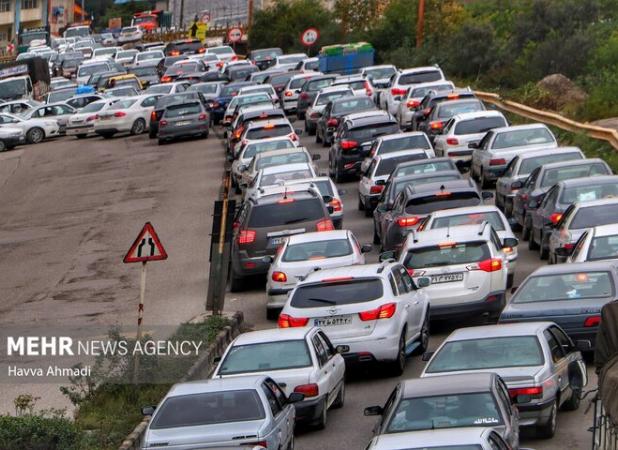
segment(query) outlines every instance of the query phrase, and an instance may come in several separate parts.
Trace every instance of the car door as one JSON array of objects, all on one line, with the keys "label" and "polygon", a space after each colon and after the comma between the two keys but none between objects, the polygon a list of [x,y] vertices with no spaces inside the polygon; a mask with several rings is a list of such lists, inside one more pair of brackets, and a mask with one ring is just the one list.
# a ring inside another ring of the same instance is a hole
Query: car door
[{"label": "car door", "polygon": [[579,368],[582,378],[582,387],[587,384],[587,376],[586,367],[582,359],[580,354],[575,347],[572,341],[563,330],[554,325],[549,328],[562,348],[567,362],[562,375],[563,381],[565,384],[565,392],[569,391],[567,396],[562,395],[561,398],[564,402],[569,398],[573,388],[571,385],[571,375],[569,371],[574,362]]},{"label": "car door", "polygon": [[[406,346],[410,343],[414,342],[415,338],[420,331],[420,316],[422,316],[422,311],[419,299],[415,295],[413,283],[404,267],[400,265],[393,268],[392,273],[393,278],[397,287],[397,292],[396,296],[400,305],[402,305],[406,313],[405,322],[407,325],[407,339]],[[404,279],[404,274],[406,278]]]},{"label": "car door", "polygon": [[494,134],[491,130],[481,139],[477,146],[478,147],[473,149],[472,157],[471,168],[473,174],[480,174],[480,168],[482,164],[484,157],[488,153],[487,150],[492,139]]},{"label": "car door", "polygon": [[319,387],[319,392],[323,392],[326,393],[325,400],[325,407],[328,408],[335,398],[335,387],[336,383],[335,376],[335,368],[331,361],[329,361],[329,355],[326,348],[326,345],[316,333],[312,336],[311,340],[316,354],[319,366],[318,378],[317,383]]},{"label": "car door", "polygon": [[332,365],[331,374],[332,385],[331,394],[332,397],[331,402],[335,399],[344,381],[345,373],[345,362],[341,354],[338,353],[329,339],[321,329],[317,334],[325,349],[328,357],[328,364]]},{"label": "car door", "polygon": [[491,430],[488,434],[487,439],[488,450],[510,450],[518,447],[513,447],[509,446],[507,442],[495,431]]},{"label": "car door", "polygon": [[550,352],[551,358],[550,364],[551,368],[550,380],[540,380],[544,383],[553,383],[561,393],[560,396],[563,401],[568,399],[570,395],[570,392],[563,392],[569,387],[568,372],[568,362],[564,350],[553,333],[552,333],[548,327],[543,333]]},{"label": "car door", "polygon": [[496,392],[501,404],[501,408],[505,411],[505,422],[507,429],[505,440],[509,442],[512,446],[512,448],[519,448],[519,412],[515,405],[511,402],[507,387],[501,378],[497,377],[495,386]]},{"label": "car door", "polygon": [[269,431],[269,436],[268,441],[272,442],[273,448],[286,448],[289,443],[290,435],[289,431],[290,427],[290,422],[294,417],[294,413],[289,409],[294,407],[280,401],[281,395],[285,396],[274,381],[268,379],[262,384],[262,388],[268,402],[273,418],[273,422]]},{"label": "car door", "polygon": [[547,192],[538,209],[531,214],[532,226],[532,230],[540,235],[545,227],[549,226],[551,223],[550,218],[555,210],[555,205],[559,190],[559,186],[555,185]]}]

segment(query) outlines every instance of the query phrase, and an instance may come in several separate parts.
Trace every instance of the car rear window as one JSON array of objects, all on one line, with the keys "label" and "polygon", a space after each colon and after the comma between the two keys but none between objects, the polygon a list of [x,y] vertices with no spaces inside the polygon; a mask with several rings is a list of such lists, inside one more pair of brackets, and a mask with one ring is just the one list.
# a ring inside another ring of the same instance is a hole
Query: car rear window
[{"label": "car rear window", "polygon": [[394,123],[386,123],[384,124],[378,124],[365,126],[351,129],[349,132],[348,137],[357,140],[361,143],[373,140],[373,139],[382,135],[397,133],[399,130],[398,124]]},{"label": "car rear window", "polygon": [[249,228],[254,228],[275,227],[300,223],[315,221],[325,217],[325,210],[321,198],[312,198],[310,199],[304,199],[257,205],[253,207],[248,224]]},{"label": "car rear window", "polygon": [[289,88],[292,89],[299,89],[307,82],[307,78],[300,78],[292,80],[290,82]]},{"label": "car rear window", "polygon": [[347,100],[337,101],[333,106],[332,112],[339,115],[344,114],[349,114],[353,112],[375,109],[375,103],[371,99],[364,97],[360,97],[356,98],[352,98]]},{"label": "car rear window", "polygon": [[319,69],[319,61],[310,61],[305,63],[304,68],[306,70],[315,70]]},{"label": "car rear window", "polygon": [[418,247],[410,249],[405,257],[404,264],[408,269],[415,269],[436,267],[479,262],[490,258],[491,254],[487,243],[483,241],[462,243],[452,242],[447,242],[437,245],[422,247]]},{"label": "car rear window", "polygon": [[172,105],[166,108],[165,115],[166,118],[175,118],[187,115],[199,114],[201,111],[199,104],[195,103],[194,104],[190,104]]},{"label": "car rear window", "polygon": [[411,92],[409,96],[411,98],[423,98],[428,92],[433,90],[438,92],[440,91],[451,90],[453,89],[453,85],[449,83],[445,84],[442,84],[424,87],[414,88]]},{"label": "car rear window", "polygon": [[405,209],[406,213],[415,214],[428,214],[438,210],[469,206],[475,206],[480,204],[481,200],[478,194],[474,191],[464,191],[460,192],[450,193],[447,195],[441,193],[437,195],[428,195],[411,199],[407,204]]},{"label": "car rear window", "polygon": [[335,239],[326,241],[306,242],[287,246],[282,257],[282,262],[297,262],[311,260],[320,260],[329,258],[333,258],[345,256],[352,254],[352,248],[348,239]]},{"label": "car rear window", "polygon": [[457,135],[461,135],[483,133],[495,128],[503,127],[508,125],[503,117],[489,117],[487,118],[480,118],[469,120],[465,120],[458,123],[455,128],[454,133]]},{"label": "car rear window", "polygon": [[213,392],[186,395],[168,398],[158,409],[149,426],[152,429],[160,429],[207,425],[213,424],[259,420],[265,417],[260,398],[254,389],[244,390]]},{"label": "car rear window", "polygon": [[438,373],[465,370],[477,370],[501,368],[539,366],[544,364],[543,353],[537,336],[511,336],[505,337],[482,338],[447,342],[436,354],[427,368],[426,373]]},{"label": "car rear window", "polygon": [[413,398],[405,398],[401,400],[391,418],[386,430],[387,433],[394,433],[414,431],[477,426],[497,426],[503,423],[498,407],[492,394],[487,392],[483,393],[455,394]]},{"label": "car rear window", "polygon": [[579,301],[584,299],[613,297],[614,291],[613,281],[609,272],[572,272],[574,273],[552,274],[534,276],[528,279],[517,291],[515,295],[512,299],[513,304],[569,300]]},{"label": "car rear window", "polygon": [[489,222],[496,231],[503,231],[505,228],[502,220],[498,213],[494,211],[488,212],[475,212],[464,214],[436,218],[431,225],[430,229],[444,228],[452,226],[469,225],[473,225]]},{"label": "car rear window", "polygon": [[460,177],[454,174],[450,174],[448,175],[438,175],[431,177],[424,177],[416,179],[410,180],[399,180],[395,179],[394,186],[394,191],[393,198],[398,194],[403,191],[406,186],[410,185],[414,186],[415,185],[446,181],[461,179]]},{"label": "car rear window", "polygon": [[592,183],[585,185],[574,187],[569,187],[564,189],[559,200],[561,204],[569,204],[579,202],[589,201],[618,196],[618,182],[606,183],[596,185]]},{"label": "car rear window", "polygon": [[289,81],[289,79],[294,75],[292,74],[280,74],[278,75],[274,75],[270,80],[270,84],[274,86],[275,85],[283,85]]},{"label": "car rear window", "polygon": [[326,79],[310,80],[309,80],[306,86],[306,91],[318,91],[326,87],[330,86],[334,82],[334,78],[324,78]]},{"label": "car rear window", "polygon": [[283,181],[297,180],[301,180],[313,177],[314,175],[308,170],[294,170],[296,171],[281,172],[265,175],[262,178],[260,182],[260,186],[268,186],[277,184]]},{"label": "car rear window", "polygon": [[296,163],[304,163],[309,162],[309,158],[306,152],[295,152],[293,153],[289,153],[278,155],[274,155],[266,157],[262,157],[257,161],[256,166],[257,171],[266,167],[273,166]]},{"label": "car rear window", "polygon": [[248,159],[253,158],[256,154],[261,153],[266,151],[283,149],[295,147],[293,143],[289,140],[281,140],[277,141],[263,142],[259,142],[253,143],[248,145],[243,155],[243,159]]},{"label": "car rear window", "polygon": [[163,84],[159,85],[151,86],[147,89],[147,93],[157,93],[166,94],[170,93],[173,87],[173,85],[167,84]]},{"label": "car rear window", "polygon": [[578,229],[591,228],[597,226],[618,223],[618,204],[610,204],[606,205],[583,207],[579,208],[569,227],[571,229]]},{"label": "car rear window", "polygon": [[453,117],[454,115],[472,112],[484,111],[484,108],[481,102],[477,100],[472,101],[462,102],[452,102],[448,101],[439,105],[439,108],[437,113],[437,117],[441,119],[447,119]]},{"label": "car rear window", "polygon": [[555,168],[546,170],[541,181],[541,187],[549,187],[561,181],[571,179],[595,176],[598,175],[608,175],[610,173],[605,165],[600,163],[594,163],[594,164],[566,167]]},{"label": "car rear window", "polygon": [[507,149],[513,147],[548,144],[555,144],[555,139],[549,130],[545,128],[535,128],[533,129],[514,130],[498,133],[491,147],[492,150]]},{"label": "car rear window", "polygon": [[407,85],[423,83],[427,82],[438,81],[442,79],[442,73],[438,70],[430,70],[428,71],[418,72],[400,75],[398,82],[401,85]]},{"label": "car rear window", "polygon": [[229,97],[237,95],[239,90],[242,86],[224,86],[222,89],[221,96],[224,97]]},{"label": "car rear window", "polygon": [[613,259],[618,258],[618,235],[611,235],[609,236],[603,236],[594,238],[591,243],[588,252],[587,261]]},{"label": "car rear window", "polygon": [[521,176],[530,174],[534,169],[543,165],[548,164],[555,162],[559,162],[571,160],[577,160],[582,159],[582,155],[576,151],[571,153],[559,153],[552,155],[547,155],[524,159],[521,163],[519,168],[518,175],[522,175]]},{"label": "car rear window", "polygon": [[251,140],[268,138],[284,136],[291,134],[293,131],[289,124],[278,124],[269,126],[267,125],[249,130],[244,138]]},{"label": "car rear window", "polygon": [[431,147],[425,135],[412,135],[399,138],[384,140],[379,148],[379,153],[387,153],[410,149],[430,149]]},{"label": "car rear window", "polygon": [[361,279],[351,279],[353,278],[339,281],[326,281],[322,283],[311,284],[300,286],[295,290],[291,300],[291,306],[298,308],[310,308],[337,305],[344,305],[362,303],[372,301],[383,297],[383,288],[381,279],[377,278]]},{"label": "car rear window", "polygon": [[436,162],[429,160],[425,163],[420,163],[408,166],[401,167],[397,169],[397,171],[393,173],[392,177],[398,177],[402,176],[419,174],[439,172],[444,171],[457,170],[457,169],[452,161],[442,161]]},{"label": "car rear window", "polygon": [[209,84],[204,84],[194,85],[189,88],[190,90],[194,90],[200,92],[204,94],[213,94],[217,92],[218,87],[218,83],[207,83]]},{"label": "car rear window", "polygon": [[393,171],[397,165],[403,162],[423,159],[427,159],[427,155],[424,153],[418,153],[414,154],[410,154],[397,157],[393,158],[384,159],[380,160],[380,162],[377,166],[374,176],[379,176],[390,175]]},{"label": "car rear window", "polygon": [[316,105],[325,105],[327,104],[331,101],[338,98],[350,95],[352,95],[351,91],[340,91],[338,92],[332,92],[319,94],[319,96],[317,100]]},{"label": "car rear window", "polygon": [[245,345],[236,345],[232,347],[224,359],[218,372],[222,375],[240,374],[247,373],[308,367],[312,365],[311,357],[305,340],[288,340],[279,342],[268,342]]}]

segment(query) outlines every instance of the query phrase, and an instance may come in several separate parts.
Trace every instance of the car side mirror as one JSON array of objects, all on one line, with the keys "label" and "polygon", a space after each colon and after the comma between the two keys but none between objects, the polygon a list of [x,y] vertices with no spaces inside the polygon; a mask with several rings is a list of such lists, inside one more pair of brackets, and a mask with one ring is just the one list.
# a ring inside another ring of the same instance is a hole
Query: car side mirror
[{"label": "car side mirror", "polygon": [[371,252],[373,248],[372,244],[363,244],[361,248],[361,253],[367,253]]},{"label": "car side mirror", "polygon": [[591,342],[590,340],[577,340],[576,342],[575,340],[575,345],[576,349],[582,352],[588,352],[592,351],[592,347]]},{"label": "car side mirror", "polygon": [[478,142],[472,142],[468,144],[468,148],[472,149],[476,149],[480,148]]},{"label": "car side mirror", "polygon": [[494,196],[493,192],[487,191],[482,191],[482,196],[483,200],[485,200],[493,198]]},{"label": "car side mirror", "polygon": [[503,247],[510,247],[512,248],[518,246],[519,242],[520,241],[516,238],[505,238],[503,241]]},{"label": "car side mirror", "polygon": [[269,264],[273,262],[274,260],[273,256],[267,255],[269,256],[265,256],[262,258],[262,262]]},{"label": "car side mirror", "polygon": [[321,159],[321,155],[319,154],[314,154],[313,153],[312,158],[313,161],[317,161]]},{"label": "car side mirror", "polygon": [[567,257],[571,255],[572,251],[572,249],[567,248],[563,247],[559,247],[555,249],[555,254],[558,256],[563,257]]},{"label": "car side mirror", "polygon": [[340,354],[342,354],[346,353],[350,351],[350,347],[347,345],[338,345],[336,348],[336,352]]},{"label": "car side mirror", "polygon": [[300,402],[304,400],[305,396],[304,394],[296,392],[292,392],[288,397],[288,403],[290,403],[291,404]]},{"label": "car side mirror", "polygon": [[521,189],[523,186],[523,182],[521,181],[513,181],[515,182],[511,183],[511,190]]},{"label": "car side mirror", "polygon": [[384,180],[377,180],[375,183],[375,185],[380,186],[384,186],[386,185],[386,181]]},{"label": "car side mirror", "polygon": [[427,287],[431,285],[431,278],[427,277],[421,277],[417,279],[416,280],[416,284],[418,288],[423,288]]},{"label": "car side mirror", "polygon": [[426,352],[422,354],[422,361],[426,362],[430,360],[435,352]]},{"label": "car side mirror", "polygon": [[387,252],[382,252],[379,256],[379,261],[381,262],[393,259],[395,259],[395,252],[393,251],[385,251]]},{"label": "car side mirror", "polygon": [[152,406],[145,406],[141,408],[142,415],[147,416],[151,416],[154,414],[156,407],[157,406],[150,405]]},{"label": "car side mirror", "polygon": [[364,410],[364,415],[367,416],[377,416],[382,415],[384,411],[382,407],[380,406],[369,406],[371,407],[366,407]]}]

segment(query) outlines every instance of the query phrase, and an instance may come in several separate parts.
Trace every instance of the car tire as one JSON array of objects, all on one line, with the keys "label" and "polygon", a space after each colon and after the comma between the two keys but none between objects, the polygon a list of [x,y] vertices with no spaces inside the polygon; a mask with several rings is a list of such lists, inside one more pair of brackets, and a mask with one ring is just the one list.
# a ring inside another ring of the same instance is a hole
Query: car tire
[{"label": "car tire", "polygon": [[365,207],[361,199],[361,197],[359,193],[357,208],[360,211],[365,211]]},{"label": "car tire", "polygon": [[314,428],[318,430],[321,430],[325,428],[327,423],[328,409],[326,395],[322,403],[320,416],[314,423]]},{"label": "car tire", "polygon": [[297,112],[297,114],[296,112],[297,120],[305,120],[305,118],[306,116],[304,112]]},{"label": "car tire", "polygon": [[406,360],[405,346],[406,336],[406,329],[404,328],[400,337],[398,349],[398,354],[396,359],[390,363],[390,371],[391,376],[401,376],[404,372]]},{"label": "car tire", "polygon": [[522,241],[527,241],[531,238],[530,234],[531,230],[527,223],[526,217],[524,214],[523,223],[521,234],[521,237]]},{"label": "car tire", "polygon": [[167,142],[166,141],[162,139],[158,139],[158,145],[163,145]]},{"label": "car tire", "polygon": [[508,274],[507,277],[507,282],[506,286],[507,288],[511,288],[513,286],[514,280],[514,274]]},{"label": "car tire", "polygon": [[557,403],[558,402],[554,401],[551,406],[551,410],[550,417],[547,423],[543,425],[536,428],[536,433],[539,438],[546,439],[551,439],[555,435],[557,418]]},{"label": "car tire", "polygon": [[549,250],[548,243],[545,242],[546,240],[544,233],[541,230],[541,235],[539,247],[540,247],[540,251],[539,256],[541,260],[547,260],[549,256]]},{"label": "car tire", "polygon": [[332,405],[333,410],[334,409],[339,409],[343,407],[345,402],[345,383],[343,380],[340,388],[336,398]]},{"label": "car tire", "polygon": [[87,134],[80,134],[76,135],[77,139],[83,139],[87,137]]},{"label": "car tire", "polygon": [[574,411],[579,409],[581,401],[581,390],[577,389],[573,389],[572,393],[570,398],[561,405],[561,410],[568,411]]},{"label": "car tire", "polygon": [[153,139],[157,137],[157,133],[151,130],[150,132],[149,130],[149,138],[152,139]]},{"label": "car tire", "polygon": [[27,143],[32,144],[37,144],[44,140],[45,136],[45,133],[43,129],[38,127],[35,127],[27,131],[26,138]]},{"label": "car tire", "polygon": [[233,292],[240,292],[244,290],[244,279],[235,274],[234,270],[232,268],[230,276],[230,291]]},{"label": "car tire", "polygon": [[[340,183],[343,181],[343,177],[341,173],[339,171],[338,165],[335,165],[335,169],[334,178],[335,183]],[[360,198],[359,201],[360,203]]]},{"label": "car tire", "polygon": [[491,181],[485,178],[485,173],[482,169],[481,171],[480,178],[480,185],[481,189],[488,189],[491,185]]},{"label": "car tire", "polygon": [[141,134],[145,131],[146,127],[146,122],[142,119],[140,118],[136,120],[135,121],[132,126],[130,131],[130,135],[137,135]]},{"label": "car tire", "polygon": [[305,127],[307,131],[307,134],[311,136],[316,135],[316,128],[313,126],[309,125],[305,122],[306,123]]},{"label": "car tire", "polygon": [[421,355],[427,351],[429,345],[430,331],[430,312],[428,308],[422,327],[419,338],[419,346],[414,350],[413,355]]},{"label": "car tire", "polygon": [[8,150],[8,148],[4,141],[0,140],[0,152],[3,152]]},{"label": "car tire", "polygon": [[[540,245],[536,242],[534,230],[529,227],[525,227],[524,230],[528,230],[528,249],[531,250],[538,250]],[[524,232],[525,231],[522,231],[522,237]]]},{"label": "car tire", "polygon": [[376,228],[374,224],[373,242],[374,245],[376,245],[380,244],[380,240],[381,241]]},{"label": "car tire", "polygon": [[109,139],[113,138],[113,137],[115,133],[111,132],[107,132],[100,135],[105,139]]},{"label": "car tire", "polygon": [[317,129],[316,128],[315,135],[315,142],[318,143],[323,143],[323,141]]}]

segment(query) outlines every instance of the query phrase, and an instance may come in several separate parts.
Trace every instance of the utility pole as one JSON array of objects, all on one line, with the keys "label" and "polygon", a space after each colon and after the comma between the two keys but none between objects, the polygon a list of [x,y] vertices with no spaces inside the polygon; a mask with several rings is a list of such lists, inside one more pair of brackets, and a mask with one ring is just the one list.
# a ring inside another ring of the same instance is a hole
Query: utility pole
[{"label": "utility pole", "polygon": [[184,10],[184,0],[181,0],[180,4],[179,23],[179,28],[183,29],[183,24],[184,16],[183,18]]},{"label": "utility pole", "polygon": [[425,0],[419,0],[418,7],[418,11],[416,37],[416,48],[420,48],[423,46],[424,34],[425,12]]},{"label": "utility pole", "polygon": [[250,30],[252,26],[253,18],[254,1],[252,0],[248,0],[247,15],[247,29]]}]

